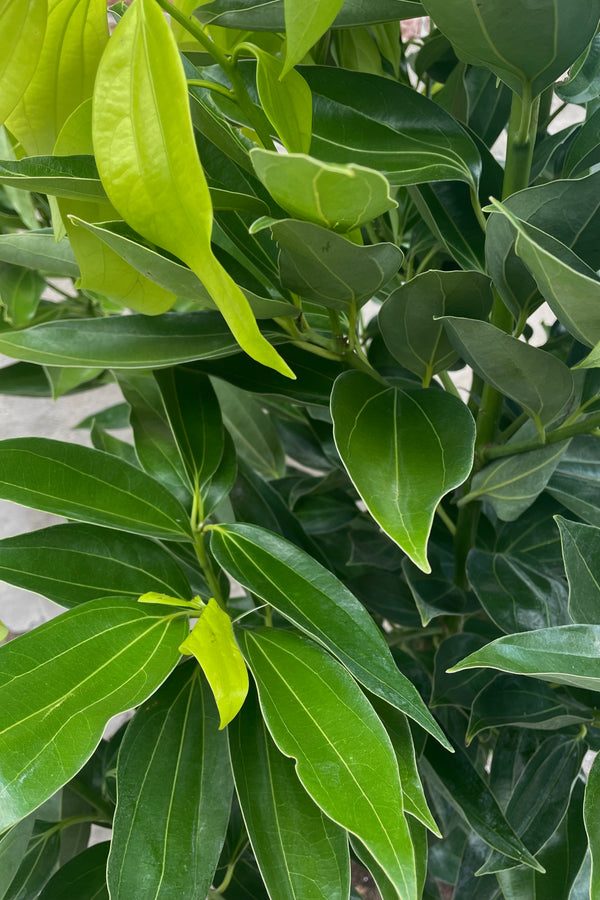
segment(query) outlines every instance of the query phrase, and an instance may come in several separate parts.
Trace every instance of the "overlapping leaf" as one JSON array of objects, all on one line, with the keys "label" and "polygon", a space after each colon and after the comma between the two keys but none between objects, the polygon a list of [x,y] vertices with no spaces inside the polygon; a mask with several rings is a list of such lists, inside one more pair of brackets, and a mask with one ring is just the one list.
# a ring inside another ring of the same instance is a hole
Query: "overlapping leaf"
[{"label": "overlapping leaf", "polygon": [[[196,17],[205,24],[252,31],[271,31],[280,32],[285,29],[284,0],[233,0],[213,0],[198,8],[195,13]],[[389,22],[423,15],[423,6],[415,0],[346,0],[332,25],[335,28],[349,28],[377,23]]]}]

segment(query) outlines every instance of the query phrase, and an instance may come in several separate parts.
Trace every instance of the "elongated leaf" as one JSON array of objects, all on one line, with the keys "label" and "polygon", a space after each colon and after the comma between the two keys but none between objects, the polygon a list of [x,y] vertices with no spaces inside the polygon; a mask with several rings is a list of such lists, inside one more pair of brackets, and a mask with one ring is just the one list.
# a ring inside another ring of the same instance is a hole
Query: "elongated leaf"
[{"label": "elongated leaf", "polygon": [[258,176],[275,201],[295,218],[308,221],[340,233],[350,232],[396,206],[396,201],[390,196],[390,185],[379,172],[357,165],[331,165],[304,154],[294,153],[283,154],[254,148],[251,152],[252,162]]},{"label": "elongated leaf", "polygon": [[242,633],[242,644],[257,684],[261,706],[270,732],[281,752],[296,759],[296,773],[307,791],[328,816],[359,837],[394,884],[401,900],[416,900],[416,877],[414,851],[402,809],[402,795],[395,756],[385,729],[351,676],[323,650],[296,634],[269,630]]},{"label": "elongated leaf", "polygon": [[33,815],[29,815],[5,831],[0,839],[0,899],[4,900],[18,871],[22,860],[25,855],[33,830],[35,819]]},{"label": "elongated leaf", "polygon": [[26,326],[35,314],[46,283],[39,273],[29,269],[0,262],[0,304],[3,308],[3,318],[17,329]]},{"label": "elongated leaf", "polygon": [[39,893],[50,878],[58,863],[61,845],[61,837],[59,832],[51,822],[39,820],[34,823],[33,833],[23,859],[6,895],[6,900],[31,900],[38,897]]},{"label": "elongated leaf", "polygon": [[[293,378],[291,371],[259,331],[244,295],[213,255],[211,246],[212,208],[207,183],[197,155],[187,95],[187,86],[175,39],[161,10],[152,0],[139,0],[126,13],[102,60],[95,86],[96,96],[102,99],[94,106],[94,148],[102,181],[114,206],[134,229],[184,260],[202,281],[237,339],[250,356]],[[156,198],[162,198],[158,216]]]},{"label": "elongated leaf", "polygon": [[227,739],[218,729],[218,715],[210,691],[195,662],[191,661],[176,669],[152,699],[139,709],[128,727],[120,749],[117,770],[117,802],[108,872],[108,885],[112,899],[137,897],[141,900],[157,900],[175,895],[182,900],[194,900],[205,895],[212,882],[225,834],[230,811],[233,782],[227,758]]},{"label": "elongated leaf", "polygon": [[0,58],[2,62],[0,66],[0,123],[4,122],[21,98],[35,72],[43,44],[48,12],[48,0],[3,0],[0,6]]},{"label": "elongated leaf", "polygon": [[57,244],[52,234],[39,231],[0,235],[0,261],[35,269],[53,275],[76,278],[79,274],[79,269],[68,241],[64,240]]},{"label": "elongated leaf", "polygon": [[151,590],[175,595],[187,600],[192,592],[183,572],[172,556],[158,544],[132,534],[84,524],[64,524],[0,540],[0,577],[3,581],[40,594],[65,607],[71,607],[100,597],[121,595],[137,598],[140,594]]},{"label": "elongated leaf", "polygon": [[332,24],[343,4],[344,0],[322,0],[308,8],[301,0],[284,0],[286,43],[286,56],[284,72],[288,72],[294,66],[301,61],[315,43],[319,40]]},{"label": "elongated leaf", "polygon": [[357,371],[341,375],[334,386],[331,404],[336,446],[352,480],[372,515],[385,531],[423,571],[430,572],[426,549],[435,509],[442,496],[465,480],[472,466],[474,433],[472,417],[462,402],[448,394],[436,391],[407,391],[390,388]]},{"label": "elongated leaf", "polygon": [[269,531],[250,525],[220,525],[215,527],[211,540],[211,548],[217,561],[233,578],[274,607],[294,624],[333,652],[355,677],[371,691],[407,714],[444,744],[444,735],[426,708],[414,686],[399,671],[379,631],[365,609],[338,579],[304,551]]},{"label": "elongated leaf", "polygon": [[44,438],[16,438],[0,442],[0,495],[3,499],[80,521],[126,530],[138,534],[174,540],[190,537],[190,528],[185,511],[174,497],[159,484],[135,467],[97,450]]},{"label": "elongated leaf", "polygon": [[106,200],[106,195],[99,178],[93,157],[85,156],[70,156],[64,157],[48,156],[28,157],[20,161],[4,160],[0,161],[0,183],[30,191],[40,192],[63,198],[82,200]]},{"label": "elongated leaf", "polygon": [[408,191],[410,198],[428,228],[438,241],[459,264],[465,270],[485,271],[485,246],[484,235],[474,213],[467,185],[461,182],[442,181],[429,184],[425,183],[409,186]]},{"label": "elongated leaf", "polygon": [[598,142],[600,127],[600,116],[596,110],[585,122],[575,134],[569,145],[564,164],[564,173],[571,178],[584,173],[599,162]]},{"label": "elongated leaf", "polygon": [[281,442],[269,413],[264,410],[259,401],[247,396],[238,389],[215,379],[213,386],[220,405],[224,423],[231,434],[238,454],[248,462],[258,473],[268,478],[281,477],[285,472],[285,456]]},{"label": "elongated leaf", "polygon": [[[195,12],[196,17],[203,23],[250,31],[271,31],[280,32],[285,30],[284,9],[284,0],[218,0],[214,0],[199,7]],[[332,25],[333,28],[347,28],[378,23],[394,21],[423,15],[423,6],[415,0],[346,0]]]},{"label": "elongated leaf", "polygon": [[600,624],[600,528],[573,522],[557,515],[556,520],[560,533],[562,545],[562,552],[569,585],[569,611],[572,621],[576,623]]},{"label": "elongated leaf", "polygon": [[449,671],[458,671],[463,669],[483,666],[523,675],[528,675],[557,683],[570,685],[596,691],[600,690],[600,660],[597,653],[597,648],[600,637],[600,625],[567,625],[505,636],[498,639],[473,653],[452,667]]},{"label": "elongated leaf", "polygon": [[589,773],[585,792],[584,809],[584,820],[590,848],[592,861],[592,867],[590,881],[590,898],[595,894],[600,886],[600,807],[599,803],[600,797],[600,763],[597,756]]},{"label": "elongated leaf", "polygon": [[256,694],[253,689],[239,715],[229,728],[229,744],[236,789],[252,848],[270,895],[278,900],[344,900],[348,897],[350,867],[346,832],[326,817],[305,791],[298,779],[293,762],[278,750],[266,729]]},{"label": "elongated leaf", "polygon": [[572,376],[565,364],[550,354],[516,339],[487,322],[457,317],[445,317],[443,321],[446,332],[452,344],[469,365],[488,383],[520,404],[537,424],[545,425],[553,421],[570,400],[574,389]]},{"label": "elongated leaf", "polygon": [[110,900],[106,883],[106,866],[110,844],[109,840],[94,845],[72,859],[57,872],[46,885],[39,900],[63,900],[67,897],[78,898],[78,900]]},{"label": "elongated leaf", "polygon": [[[68,612],[1,647],[0,717],[4,759],[0,792],[0,828],[4,828],[20,819],[50,796],[79,770],[98,744],[107,721],[114,715],[140,703],[156,689],[180,659],[178,647],[187,630],[187,620],[180,616],[165,616],[163,607],[146,607],[122,598],[105,598],[90,602]],[[79,727],[84,714],[86,728]]]},{"label": "elongated leaf", "polygon": [[593,436],[584,435],[574,439],[561,455],[560,459],[548,484],[549,493],[569,510],[589,524],[600,528],[600,482],[598,478],[599,461],[597,439]]},{"label": "elongated leaf", "polygon": [[[331,163],[359,164],[381,171],[393,185],[408,185],[434,181],[459,180],[476,187],[481,169],[480,156],[472,140],[451,116],[434,103],[412,89],[386,78],[330,67],[311,66],[300,69],[313,94],[313,137],[311,152],[318,158]],[[339,126],[340,120],[344,121],[343,132]]]},{"label": "elongated leaf", "polygon": [[581,53],[594,36],[600,17],[600,3],[587,0],[546,0],[524,7],[520,0],[492,0],[480,8],[468,0],[455,0],[451,4],[440,0],[423,0],[423,5],[438,27],[450,40],[459,58],[474,65],[488,67],[514,91],[535,97],[556,80]]},{"label": "elongated leaf", "polygon": [[224,728],[237,714],[242,706],[247,695],[249,682],[245,663],[234,636],[231,620],[225,611],[219,607],[215,599],[211,598],[206,606],[200,610],[198,621],[180,648],[181,652],[195,656],[203,670],[215,698],[220,717],[220,729]]},{"label": "elongated leaf", "polygon": [[263,109],[289,153],[309,153],[312,131],[312,96],[306,82],[296,70],[291,69],[282,77],[284,66],[282,61],[273,55],[253,46],[253,51],[257,58],[257,91]]},{"label": "elongated leaf", "polygon": [[477,272],[458,272],[429,271],[407,282],[388,297],[380,310],[378,320],[382,335],[389,351],[399,363],[424,379],[430,379],[432,375],[453,365],[460,357],[444,333],[442,323],[433,320],[443,316],[465,316],[480,319],[486,318],[492,303],[491,284],[487,277]]},{"label": "elongated leaf", "polygon": [[576,62],[572,66],[567,80],[557,85],[556,92],[560,99],[572,103],[583,104],[597,98],[600,93],[600,38],[595,36]]}]

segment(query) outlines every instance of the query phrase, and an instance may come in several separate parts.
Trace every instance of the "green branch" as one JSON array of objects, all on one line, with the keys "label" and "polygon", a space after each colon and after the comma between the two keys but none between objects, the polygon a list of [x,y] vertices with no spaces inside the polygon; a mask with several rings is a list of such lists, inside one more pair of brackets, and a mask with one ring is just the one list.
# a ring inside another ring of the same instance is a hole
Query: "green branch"
[{"label": "green branch", "polygon": [[545,435],[545,442],[538,439],[511,443],[486,448],[481,454],[482,462],[488,462],[495,459],[529,452],[540,449],[548,445],[562,442],[578,435],[593,434],[600,425],[600,413],[596,413],[577,423],[559,428]]}]

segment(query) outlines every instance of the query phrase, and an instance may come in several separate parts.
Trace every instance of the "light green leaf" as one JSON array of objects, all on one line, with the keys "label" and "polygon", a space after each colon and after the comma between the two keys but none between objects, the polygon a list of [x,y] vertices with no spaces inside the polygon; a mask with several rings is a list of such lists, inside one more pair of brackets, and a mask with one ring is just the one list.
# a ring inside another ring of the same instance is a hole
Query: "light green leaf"
[{"label": "light green leaf", "polygon": [[518,402],[535,422],[538,428],[553,422],[572,397],[574,387],[572,375],[564,363],[549,353],[520,341],[488,323],[472,319],[445,316],[442,323],[453,346],[482,379],[500,392]]},{"label": "light green leaf", "polygon": [[600,888],[600,759],[596,757],[589,773],[585,792],[584,807],[584,820],[590,848],[592,861],[589,896],[593,898]]},{"label": "light green leaf", "polygon": [[450,40],[459,58],[468,63],[490,69],[513,90],[521,94],[535,97],[556,80],[582,52],[594,36],[600,17],[600,3],[595,0],[538,0],[534,3],[524,5],[522,0],[492,0],[481,6],[471,0],[423,0],[423,5],[438,27]]},{"label": "light green leaf", "polygon": [[220,729],[224,728],[237,714],[242,706],[247,695],[249,682],[245,663],[235,638],[230,617],[220,608],[215,599],[211,598],[206,606],[200,611],[198,621],[180,648],[180,652],[195,656],[202,668],[216,700],[220,718]]},{"label": "light green leaf", "polygon": [[328,818],[309,796],[298,779],[293,762],[278,750],[266,729],[255,690],[252,690],[239,715],[228,728],[229,745],[237,794],[253,851],[270,896],[279,900],[348,900],[350,865],[346,832]]},{"label": "light green leaf", "polygon": [[[109,718],[142,702],[157,688],[175,666],[179,658],[178,647],[187,629],[186,616],[165,616],[162,608],[141,607],[137,602],[118,597],[99,599],[71,610],[0,648],[0,731],[3,749],[3,764],[0,785],[0,830],[5,828],[27,815],[75,775],[95,750]],[[80,728],[83,715],[87,727]]]},{"label": "light green leaf", "polygon": [[362,605],[336,577],[300,548],[267,530],[252,525],[236,524],[214,526],[211,539],[211,549],[217,561],[234,579],[275,608],[295,625],[335,654],[354,676],[372,692],[404,712],[447,746],[443,733],[427,709],[416,689],[397,667],[378,629]]},{"label": "light green leaf", "polygon": [[293,378],[293,373],[259,331],[246,299],[239,288],[213,255],[211,246],[212,208],[208,187],[197,153],[189,108],[186,79],[175,40],[163,12],[153,0],[138,0],[126,12],[109,43],[96,79],[95,94],[99,99],[94,108],[93,126],[94,148],[101,178],[112,204],[132,227],[153,242],[181,258],[202,281],[243,349],[258,361]]},{"label": "light green leaf", "polygon": [[301,61],[315,43],[319,40],[332,24],[342,7],[344,0],[324,0],[308,5],[302,0],[284,0],[286,43],[286,57],[284,69],[285,74]]},{"label": "light green leaf", "polygon": [[569,585],[569,611],[572,621],[576,623],[600,624],[600,528],[573,522],[557,515],[556,520],[560,533],[564,563]]},{"label": "light green leaf", "polygon": [[388,296],[379,313],[378,320],[382,336],[389,351],[400,364],[428,382],[434,374],[453,365],[460,355],[454,350],[444,332],[442,323],[433,320],[443,316],[465,316],[480,319],[486,318],[491,308],[492,298],[491,282],[486,276],[478,272],[444,271],[428,271],[410,280]]},{"label": "light green leaf", "polygon": [[0,261],[39,270],[52,276],[59,276],[75,278],[79,277],[79,269],[68,240],[57,243],[51,233],[39,231],[31,232],[4,234],[0,235]]},{"label": "light green leaf", "polygon": [[20,100],[35,72],[42,49],[48,14],[48,0],[1,0],[0,9],[0,124],[4,122]]},{"label": "light green leaf", "polygon": [[504,636],[476,651],[451,668],[450,672],[459,671],[466,668],[487,667],[534,677],[561,684],[565,684],[596,691],[600,691],[600,656],[597,651],[600,644],[600,625],[566,625]]},{"label": "light green leaf", "polygon": [[352,480],[370,512],[383,529],[424,572],[431,571],[427,558],[426,549],[436,506],[446,493],[459,485],[467,478],[472,466],[475,432],[473,420],[465,405],[455,397],[438,390],[401,390],[386,386],[361,373],[349,372],[340,376],[334,386],[331,403],[335,442],[341,458]]},{"label": "light green leaf", "polygon": [[3,539],[0,543],[0,576],[1,580],[41,595],[65,607],[71,607],[101,597],[118,595],[135,598],[144,591],[150,590],[173,593],[184,598],[191,594],[191,589],[183,572],[171,555],[157,543],[130,533],[78,523],[58,525]]},{"label": "light green leaf", "polygon": [[295,218],[308,221],[340,233],[350,232],[396,206],[396,201],[390,196],[390,185],[386,178],[377,171],[356,164],[332,165],[301,153],[282,154],[256,148],[251,151],[251,159],[258,177],[276,202]]},{"label": "light green leaf", "polygon": [[2,643],[9,633],[9,630],[6,625],[0,621],[0,643]]},{"label": "light green leaf", "polygon": [[309,153],[312,133],[312,95],[306,81],[295,69],[291,68],[282,76],[284,66],[281,60],[254,45],[245,45],[250,46],[257,59],[256,81],[259,99],[265,113],[289,153]]},{"label": "light green leaf", "polygon": [[187,514],[177,500],[160,484],[132,465],[94,449],[44,438],[18,438],[0,441],[0,498],[79,521],[169,540],[189,539],[191,535]]},{"label": "light green leaf", "polygon": [[359,837],[394,884],[401,900],[416,900],[416,877],[414,853],[402,806],[402,793],[395,756],[387,734],[376,714],[348,672],[323,650],[296,634],[268,629],[241,633],[242,645],[257,684],[263,714],[271,735],[282,753],[296,759],[296,773],[307,791],[328,816]]},{"label": "light green leaf", "polygon": [[47,25],[40,57],[34,74],[18,104],[6,121],[6,125],[22,146],[27,156],[49,155],[53,152],[55,142],[61,128],[69,116],[81,103],[92,95],[97,66],[108,38],[108,27],[105,0],[89,0],[85,3],[75,0],[49,0]]},{"label": "light green leaf", "polygon": [[180,900],[196,900],[205,896],[213,880],[229,818],[233,785],[230,767],[227,763],[227,738],[218,731],[218,713],[207,685],[194,660],[178,667],[151,700],[139,708],[128,727],[119,752],[117,771],[117,800],[107,877],[111,900],[163,900],[175,896]]}]

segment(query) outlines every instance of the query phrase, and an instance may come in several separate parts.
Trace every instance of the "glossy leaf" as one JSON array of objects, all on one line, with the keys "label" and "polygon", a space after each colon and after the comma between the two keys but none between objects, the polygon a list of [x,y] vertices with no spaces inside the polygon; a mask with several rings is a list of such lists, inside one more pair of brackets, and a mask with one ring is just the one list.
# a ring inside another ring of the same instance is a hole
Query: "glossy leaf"
[{"label": "glossy leaf", "polygon": [[399,390],[383,385],[360,372],[343,374],[334,385],[331,405],[336,446],[352,480],[372,515],[385,531],[423,571],[430,572],[426,549],[435,509],[442,496],[465,480],[472,466],[474,427],[470,413],[458,398],[437,391]]},{"label": "glossy leaf", "polygon": [[283,754],[296,758],[296,773],[308,792],[328,816],[359,837],[394,884],[401,900],[416,900],[416,877],[414,851],[402,809],[402,795],[395,756],[384,728],[351,676],[323,650],[295,634],[268,629],[264,631],[243,632],[242,645],[256,681],[264,717],[273,739]]},{"label": "glossy leaf", "polygon": [[64,865],[50,880],[46,885],[40,896],[40,900],[62,900],[66,897],[76,897],[80,900],[110,900],[106,883],[106,866],[110,845],[110,841],[104,841],[88,848]]},{"label": "glossy leaf", "polygon": [[596,440],[594,436],[584,435],[574,439],[564,451],[548,484],[548,492],[568,509],[588,524],[600,527],[600,484],[598,480],[598,468],[600,464],[598,457]]},{"label": "glossy leaf", "polygon": [[271,897],[281,900],[346,900],[349,893],[350,865],[347,836],[344,830],[329,819],[308,795],[298,779],[293,762],[278,750],[266,728],[254,689],[237,717],[228,730],[230,751],[237,794],[254,854]]},{"label": "glossy leaf", "polygon": [[20,161],[4,160],[0,161],[0,183],[29,191],[34,191],[69,199],[92,201],[106,201],[106,195],[99,178],[93,158],[85,155],[75,156],[51,156],[28,157]]},{"label": "glossy leaf", "polygon": [[253,47],[253,51],[257,58],[257,67],[256,76],[258,96],[265,113],[289,153],[309,153],[312,130],[312,97],[307,84],[297,71],[289,67],[287,73],[282,77],[284,66],[281,60],[269,53]]},{"label": "glossy leaf", "polygon": [[[68,612],[0,648],[2,675],[0,712],[4,753],[2,773],[0,829],[19,820],[51,795],[80,769],[98,744],[107,721],[114,715],[140,703],[156,689],[180,659],[178,647],[187,629],[187,620],[179,616],[165,616],[161,607],[143,607],[135,602],[121,598],[106,598],[92,601]],[[86,729],[80,729],[80,717],[86,716]],[[28,773],[27,780],[20,777],[25,769]]]},{"label": "glossy leaf", "polygon": [[234,578],[249,590],[274,607],[296,626],[333,652],[356,678],[372,692],[403,711],[445,744],[443,734],[427,710],[414,686],[400,672],[372,620],[364,608],[338,579],[304,551],[276,535],[252,525],[217,525],[212,534],[211,549],[218,563]]},{"label": "glossy leaf", "polygon": [[600,528],[573,522],[558,516],[556,520],[561,536],[563,558],[569,585],[569,611],[572,621],[576,623],[600,624],[600,558],[598,554],[600,550]]},{"label": "glossy leaf", "polygon": [[0,262],[0,305],[3,309],[3,315],[5,320],[17,328],[26,326],[35,314],[43,291],[46,286],[45,280],[36,272],[29,269]]},{"label": "glossy leaf", "polygon": [[222,729],[236,716],[244,702],[248,691],[248,678],[247,669],[233,633],[233,628],[230,618],[212,597],[206,606],[200,610],[198,620],[189,635],[180,647],[180,652],[195,656],[203,670],[215,698],[220,717],[220,729]]},{"label": "glossy leaf", "polygon": [[295,218],[317,224],[340,233],[350,232],[396,206],[396,201],[390,196],[390,184],[379,172],[359,165],[331,165],[306,155],[297,153],[280,154],[274,151],[255,149],[251,151],[251,159],[258,177],[276,202]]},{"label": "glossy leaf", "polygon": [[[222,26],[241,30],[258,31],[263,30],[281,32],[285,30],[284,9],[284,0],[234,0],[213,0],[204,4],[195,11],[196,17],[205,24]],[[420,3],[413,0],[355,0],[346,0],[332,25],[333,28],[345,28],[399,20],[423,15],[423,8]]]},{"label": "glossy leaf", "polygon": [[39,893],[49,879],[58,864],[61,844],[61,835],[51,822],[37,820],[34,825],[33,833],[20,866],[6,894],[6,900],[27,900],[38,897]]},{"label": "glossy leaf", "polygon": [[600,39],[596,35],[572,66],[567,80],[557,85],[556,92],[560,99],[572,103],[582,104],[596,99],[600,93]]},{"label": "glossy leaf", "polygon": [[594,36],[600,17],[600,3],[581,0],[547,0],[525,7],[517,0],[496,0],[477,8],[468,0],[456,0],[451,4],[438,0],[424,0],[423,5],[438,27],[450,40],[459,58],[471,64],[489,68],[514,91],[535,97],[556,80],[581,53]]},{"label": "glossy leaf", "polygon": [[0,235],[0,261],[43,271],[52,276],[56,275],[75,278],[79,276],[79,269],[68,241],[64,240],[57,244],[52,234],[36,231]]},{"label": "glossy leaf", "polygon": [[[385,78],[331,67],[311,66],[301,70],[313,94],[313,129],[312,154],[328,163],[357,164],[378,170],[387,177],[391,185],[410,185],[433,181],[459,180],[476,187],[481,169],[480,155],[470,137],[448,114],[433,102],[410,88]],[[344,120],[344,130],[339,127],[340,119]]]},{"label": "glossy leaf", "polygon": [[427,381],[436,373],[453,365],[459,357],[444,332],[442,323],[433,320],[443,316],[464,316],[477,319],[485,319],[490,311],[492,299],[491,285],[487,277],[477,272],[428,271],[412,279],[390,294],[380,310],[378,320],[382,335],[389,351],[399,363]]},{"label": "glossy leaf", "polygon": [[489,323],[468,318],[445,317],[443,323],[450,341],[463,358],[484,381],[518,402],[540,427],[550,423],[559,415],[571,398],[574,388],[572,376],[565,364],[548,353],[514,338]]},{"label": "glossy leaf", "polygon": [[571,685],[594,691],[600,690],[600,661],[597,654],[597,643],[600,638],[600,625],[567,625],[505,636],[476,651],[454,666],[450,671],[482,666],[489,667],[516,674],[528,675],[561,684]]},{"label": "glossy leaf", "polygon": [[0,839],[0,898],[4,900],[23,859],[32,835],[35,820],[34,815],[30,815],[18,822],[3,833]]},{"label": "glossy leaf", "polygon": [[191,537],[185,509],[159,484],[137,468],[97,450],[44,438],[16,438],[0,442],[0,495],[3,499],[80,521],[131,531],[137,534],[173,540]]},{"label": "glossy leaf", "polygon": [[141,900],[156,900],[176,895],[183,900],[192,900],[205,895],[213,880],[229,817],[233,784],[227,757],[227,739],[218,729],[218,715],[208,687],[193,660],[176,669],[158,692],[139,709],[128,727],[120,749],[117,770],[117,801],[108,871],[108,882],[111,898],[129,898],[133,894]]},{"label": "glossy leaf", "polygon": [[343,4],[344,0],[323,0],[309,8],[300,0],[284,0],[286,43],[286,56],[284,72],[288,72],[294,66],[301,61],[315,43],[319,40],[332,24]]},{"label": "glossy leaf", "polygon": [[575,134],[567,152],[564,163],[564,173],[570,177],[576,177],[597,164],[600,158],[598,148],[600,124],[600,116],[596,110],[585,122]]},{"label": "glossy leaf", "polygon": [[[3,0],[0,6],[0,31],[2,38],[0,49],[0,56],[2,63],[0,70],[0,124],[4,121],[18,103],[23,93],[35,72],[43,44],[48,12],[48,0]],[[27,35],[27,41],[22,39],[23,34]]]},{"label": "glossy leaf", "polygon": [[[117,38],[110,40],[96,79],[95,93],[102,100],[94,106],[94,148],[101,178],[112,203],[134,229],[184,260],[203,282],[239,342],[253,358],[287,375],[293,374],[259,331],[244,295],[213,255],[211,244],[212,207],[205,177],[197,155],[188,103],[186,82],[175,39],[161,10],[152,0],[141,0],[130,8],[119,25]],[[160,215],[156,215],[156,197],[162,197]],[[125,89],[124,79],[130,80],[131,90]]]}]

